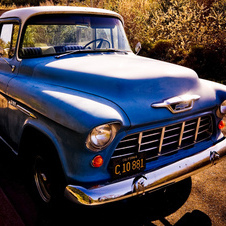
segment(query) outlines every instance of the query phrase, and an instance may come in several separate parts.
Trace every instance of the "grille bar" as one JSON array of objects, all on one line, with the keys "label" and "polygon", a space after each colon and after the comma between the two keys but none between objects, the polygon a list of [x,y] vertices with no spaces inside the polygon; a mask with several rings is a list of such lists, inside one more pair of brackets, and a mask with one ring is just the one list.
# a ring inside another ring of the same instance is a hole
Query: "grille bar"
[{"label": "grille bar", "polygon": [[213,129],[212,126],[212,118],[210,115],[206,115],[197,118],[164,127],[146,131],[143,131],[139,133],[129,135],[122,139],[115,150],[112,158],[120,157],[138,153],[139,152],[145,152],[147,160],[150,160],[159,156],[169,154],[189,146],[193,145],[198,142],[208,139],[212,134]]},{"label": "grille bar", "polygon": [[158,153],[159,152],[160,155],[161,153],[161,151],[164,138],[165,132],[165,127],[162,128],[162,129],[160,141],[159,149]]},{"label": "grille bar", "polygon": [[185,122],[183,122],[182,125],[179,139],[178,147],[181,147],[183,136],[185,126]]}]

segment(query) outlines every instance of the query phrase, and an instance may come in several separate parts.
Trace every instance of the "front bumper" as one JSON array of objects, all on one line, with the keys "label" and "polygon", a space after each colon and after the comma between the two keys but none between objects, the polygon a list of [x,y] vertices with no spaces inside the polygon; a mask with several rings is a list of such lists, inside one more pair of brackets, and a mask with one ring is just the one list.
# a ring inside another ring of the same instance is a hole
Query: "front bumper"
[{"label": "front bumper", "polygon": [[124,199],[144,193],[152,191],[162,187],[179,181],[189,177],[202,170],[216,164],[218,161],[223,159],[226,155],[226,139],[223,139],[222,141],[211,147],[201,152],[194,155],[178,161],[174,163],[159,169],[150,172],[146,172],[136,177],[128,179],[123,180],[119,182],[111,183],[105,185],[101,185],[97,187],[88,189],[80,186],[68,185],[65,190],[65,196],[70,200],[77,203],[85,205],[98,205],[120,200]]}]

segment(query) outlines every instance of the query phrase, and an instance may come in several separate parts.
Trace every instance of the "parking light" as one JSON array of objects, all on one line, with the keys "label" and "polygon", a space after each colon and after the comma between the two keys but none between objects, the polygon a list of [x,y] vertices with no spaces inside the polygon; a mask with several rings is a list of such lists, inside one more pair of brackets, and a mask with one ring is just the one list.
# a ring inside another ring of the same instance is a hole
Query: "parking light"
[{"label": "parking light", "polygon": [[223,120],[221,120],[218,125],[218,127],[220,130],[224,129],[226,124],[225,123]]},{"label": "parking light", "polygon": [[92,166],[96,168],[98,168],[102,166],[104,161],[103,160],[103,159],[101,155],[98,155],[94,157],[92,161]]}]

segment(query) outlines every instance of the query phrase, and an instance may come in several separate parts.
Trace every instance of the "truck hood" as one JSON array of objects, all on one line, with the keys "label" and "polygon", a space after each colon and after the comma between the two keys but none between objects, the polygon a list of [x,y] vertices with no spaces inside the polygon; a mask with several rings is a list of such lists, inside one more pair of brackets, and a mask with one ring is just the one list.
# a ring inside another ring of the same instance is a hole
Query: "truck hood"
[{"label": "truck hood", "polygon": [[[101,54],[97,53],[95,54],[82,54],[64,57],[59,59],[47,58],[45,62],[37,62],[36,66],[33,65],[33,70],[29,69],[29,65],[26,66],[26,71],[30,71],[33,77],[47,83],[96,95],[111,101],[118,105],[126,114],[131,122],[131,126],[135,126],[159,121],[178,116],[182,114],[190,114],[203,108],[210,108],[215,96],[215,92],[209,88],[208,93],[208,102],[207,100],[206,89],[202,87],[196,73],[190,69],[164,62],[137,56],[133,54],[126,55],[121,53],[109,53]],[[162,102],[167,99],[185,94],[199,95],[201,98],[195,102],[193,109],[191,111],[177,114],[172,114],[167,108],[154,108],[150,105],[154,103]]]}]

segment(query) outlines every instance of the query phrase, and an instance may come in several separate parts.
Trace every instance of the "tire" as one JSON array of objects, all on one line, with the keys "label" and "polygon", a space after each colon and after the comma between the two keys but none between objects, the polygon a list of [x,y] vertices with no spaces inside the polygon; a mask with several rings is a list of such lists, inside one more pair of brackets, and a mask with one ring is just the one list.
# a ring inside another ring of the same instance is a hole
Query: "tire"
[{"label": "tire", "polygon": [[52,184],[52,178],[51,171],[52,170],[48,169],[47,164],[43,158],[41,156],[37,155],[34,160],[33,172],[34,182],[39,196],[44,203],[50,203],[50,202],[52,199],[53,193],[51,188]]},{"label": "tire", "polygon": [[33,166],[32,167],[32,174],[33,186],[37,197],[39,202],[44,205],[47,206],[57,202],[63,198],[64,191],[65,187],[65,182],[60,163],[58,159],[51,153],[51,157],[45,154],[42,154],[45,152],[41,151],[40,152],[35,154],[32,159]]}]

